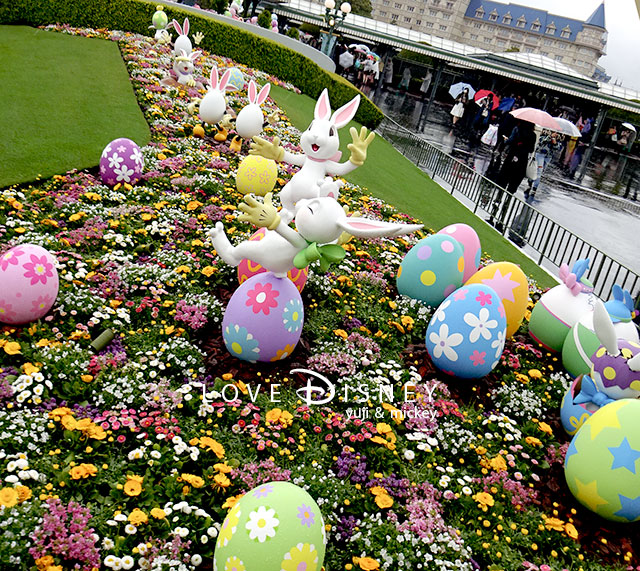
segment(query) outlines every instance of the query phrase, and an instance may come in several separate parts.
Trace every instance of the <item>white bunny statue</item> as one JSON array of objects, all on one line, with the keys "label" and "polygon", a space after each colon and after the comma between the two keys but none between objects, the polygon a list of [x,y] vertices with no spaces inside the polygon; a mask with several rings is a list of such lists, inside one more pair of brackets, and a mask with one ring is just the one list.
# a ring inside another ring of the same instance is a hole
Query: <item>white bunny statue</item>
[{"label": "white bunny statue", "polygon": [[248,96],[250,103],[241,109],[236,119],[236,131],[241,138],[248,139],[258,134],[262,131],[264,120],[264,114],[260,106],[264,103],[268,96],[270,91],[270,83],[265,84],[258,93],[258,88],[255,82],[251,80],[248,87]]},{"label": "white bunny statue", "polygon": [[[279,277],[284,277],[292,267],[303,268],[313,261],[319,260],[321,270],[326,271],[330,263],[342,260],[346,250],[334,243],[344,231],[357,237],[399,236],[420,230],[423,226],[384,222],[358,217],[348,217],[344,209],[336,199],[329,196],[320,196],[310,199],[302,199],[299,203],[295,219],[297,231],[290,227],[284,222],[271,202],[272,194],[267,193],[262,203],[250,195],[244,197],[245,203],[239,203],[238,208],[244,213],[239,216],[240,220],[249,221],[258,226],[268,228],[265,237],[259,241],[247,240],[234,247],[228,239],[221,221],[208,234],[219,256],[229,265],[236,266],[245,258],[259,264]],[[334,186],[332,193],[337,194],[337,187],[334,182],[325,182],[321,187]],[[324,194],[331,193],[325,187]]]},{"label": "white bunny statue", "polygon": [[173,69],[177,76],[177,82],[182,85],[186,85],[192,87],[196,85],[196,81],[193,77],[194,66],[194,62],[201,54],[200,50],[187,54],[182,50],[180,55],[174,58]]},{"label": "white bunny statue", "polygon": [[228,68],[224,73],[219,81],[218,71],[216,65],[212,69],[210,77],[210,86],[204,97],[200,100],[199,107],[199,115],[201,120],[206,123],[213,124],[219,123],[223,118],[226,112],[227,106],[225,96],[225,90],[236,90],[235,86],[228,83],[231,76],[232,70]]},{"label": "white bunny statue", "polygon": [[178,34],[178,38],[174,41],[174,56],[180,56],[182,49],[188,56],[192,51],[192,43],[188,36],[190,26],[188,18],[185,18],[182,28],[178,21],[174,19],[171,24]]},{"label": "white bunny statue", "polygon": [[326,175],[343,176],[363,164],[366,158],[367,148],[374,138],[374,133],[367,134],[367,129],[363,127],[359,135],[355,129],[351,128],[352,143],[348,145],[351,155],[348,161],[340,163],[339,142],[338,129],[346,125],[354,116],[361,100],[359,95],[332,114],[327,89],[324,89],[316,103],[314,114],[314,119],[300,138],[300,146],[305,154],[293,154],[281,147],[278,138],[274,138],[273,143],[255,136],[249,153],[284,162],[301,167],[279,193],[284,212],[280,212],[288,222],[295,216],[297,204],[301,199],[312,198],[318,194],[318,181],[323,180]]}]

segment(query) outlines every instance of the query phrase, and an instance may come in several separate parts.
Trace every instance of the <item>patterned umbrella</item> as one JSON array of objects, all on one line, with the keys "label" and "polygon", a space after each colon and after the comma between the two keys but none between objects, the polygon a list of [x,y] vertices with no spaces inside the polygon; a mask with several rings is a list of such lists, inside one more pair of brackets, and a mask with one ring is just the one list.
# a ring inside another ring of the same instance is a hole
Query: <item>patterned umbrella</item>
[{"label": "patterned umbrella", "polygon": [[494,110],[499,106],[500,100],[498,96],[494,93],[488,90],[480,90],[476,92],[474,97],[474,101],[479,104],[480,104],[482,100],[488,97],[492,97],[492,105],[491,109]]},{"label": "patterned umbrella", "polygon": [[544,111],[537,109],[528,107],[524,107],[510,112],[516,118],[539,125],[540,127],[549,129],[558,132],[562,131],[558,123],[552,116]]}]

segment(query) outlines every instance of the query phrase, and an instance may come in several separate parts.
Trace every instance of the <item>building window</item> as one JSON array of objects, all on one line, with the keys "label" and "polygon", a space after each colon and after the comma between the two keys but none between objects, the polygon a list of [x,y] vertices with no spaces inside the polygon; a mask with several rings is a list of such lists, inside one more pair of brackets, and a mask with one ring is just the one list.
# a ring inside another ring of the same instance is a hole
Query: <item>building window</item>
[{"label": "building window", "polygon": [[531,29],[533,31],[540,31],[541,25],[538,19],[533,24],[532,22]]},{"label": "building window", "polygon": [[525,54],[526,53],[533,53],[533,48],[527,47],[524,49]]},{"label": "building window", "polygon": [[502,20],[503,25],[504,24],[507,25],[511,25],[512,19],[510,13],[506,13]]},{"label": "building window", "polygon": [[452,2],[447,2],[446,5],[447,9],[453,9],[454,3]]},{"label": "building window", "polygon": [[478,29],[480,29],[484,26],[480,23],[474,23],[474,27]]},{"label": "building window", "polygon": [[399,9],[403,8],[402,7],[402,5],[403,4],[395,2],[397,3],[394,4],[394,8]]},{"label": "building window", "polygon": [[549,53],[545,51],[540,51],[541,55],[545,57],[549,57]]},{"label": "building window", "polygon": [[406,23],[410,23],[411,21],[411,17],[404,17],[404,22]]},{"label": "building window", "polygon": [[381,17],[385,17],[387,16],[387,12],[385,11],[381,11],[380,14]]},{"label": "building window", "polygon": [[500,47],[504,47],[506,44],[506,42],[507,41],[498,39],[497,42],[497,46]]},{"label": "building window", "polygon": [[496,10],[495,9],[490,13],[489,17],[489,21],[495,22],[498,18],[498,14]]},{"label": "building window", "polygon": [[485,43],[491,43],[492,39],[493,38],[487,37],[485,37],[484,40]]},{"label": "building window", "polygon": [[433,26],[433,22],[426,22],[425,25],[426,28],[432,28]]},{"label": "building window", "polygon": [[445,20],[449,20],[451,15],[447,13],[443,13],[442,18]]},{"label": "building window", "polygon": [[394,13],[391,18],[392,22],[394,22],[398,20],[398,14]]},{"label": "building window", "polygon": [[417,26],[421,26],[422,24],[422,20],[416,20],[416,22],[415,22]]},{"label": "building window", "polygon": [[408,12],[414,12],[415,7],[413,6],[408,6],[407,8]]},{"label": "building window", "polygon": [[517,20],[516,25],[516,27],[521,28],[525,28],[526,24],[526,20],[523,15]]},{"label": "building window", "polygon": [[476,34],[470,34],[470,39],[472,40],[476,40],[478,39],[478,35]]},{"label": "building window", "polygon": [[563,61],[563,56],[561,55],[556,55],[555,58],[556,61],[561,62]]},{"label": "building window", "polygon": [[556,29],[555,25],[553,23],[546,27],[545,33],[549,35],[555,35]]},{"label": "building window", "polygon": [[478,8],[475,13],[475,17],[478,18],[483,19],[484,17],[484,11],[482,8]]},{"label": "building window", "polygon": [[419,11],[420,14],[424,14],[425,13],[425,9],[424,8],[420,8]]},{"label": "building window", "polygon": [[430,10],[429,11],[429,15],[432,17],[436,17],[437,15],[437,11],[432,9]]},{"label": "building window", "polygon": [[445,25],[440,25],[438,30],[445,31],[447,30],[447,26]]},{"label": "building window", "polygon": [[554,43],[554,41],[549,39],[545,39],[543,42],[544,45],[547,46],[552,46]]},{"label": "building window", "polygon": [[440,0],[432,0],[432,2],[434,6],[438,6],[440,4]]},{"label": "building window", "polygon": [[567,27],[566,27],[562,30],[561,35],[562,38],[570,38],[571,34],[571,30],[568,25]]}]

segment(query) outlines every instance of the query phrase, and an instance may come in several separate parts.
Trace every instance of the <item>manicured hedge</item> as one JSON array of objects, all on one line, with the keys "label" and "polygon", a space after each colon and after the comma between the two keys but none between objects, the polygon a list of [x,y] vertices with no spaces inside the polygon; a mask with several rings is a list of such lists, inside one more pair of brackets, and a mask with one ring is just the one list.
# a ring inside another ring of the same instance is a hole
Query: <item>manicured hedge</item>
[{"label": "manicured hedge", "polygon": [[[180,21],[189,16],[192,32],[201,32],[206,36],[200,46],[214,53],[225,56],[245,65],[262,70],[295,85],[304,93],[314,98],[318,96],[324,87],[328,88],[332,104],[336,108],[350,100],[357,92],[353,86],[334,74],[330,74],[304,56],[269,40],[209,18],[188,12],[177,6],[165,6],[167,15]],[[150,35],[149,26],[157,3],[141,0],[37,0],[13,0],[0,3],[0,24],[23,24],[35,26],[57,23],[63,23],[79,27],[86,27],[116,29]],[[383,118],[382,112],[367,98],[363,97],[355,120],[374,129]]]}]

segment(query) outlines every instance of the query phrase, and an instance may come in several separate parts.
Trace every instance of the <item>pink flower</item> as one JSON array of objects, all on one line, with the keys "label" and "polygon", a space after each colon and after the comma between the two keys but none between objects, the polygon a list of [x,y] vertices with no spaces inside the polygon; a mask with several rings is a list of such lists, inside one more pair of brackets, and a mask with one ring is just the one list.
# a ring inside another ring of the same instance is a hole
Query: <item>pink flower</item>
[{"label": "pink flower", "polygon": [[248,292],[248,298],[246,302],[246,306],[251,306],[254,314],[258,314],[261,310],[265,315],[269,315],[271,308],[275,308],[278,304],[276,300],[280,292],[272,290],[272,285],[269,283],[263,284],[257,283],[254,289]]},{"label": "pink flower", "polygon": [[490,293],[486,293],[482,291],[480,291],[475,299],[475,300],[479,302],[481,306],[487,305],[491,305],[492,303],[492,296]]},{"label": "pink flower", "polygon": [[47,282],[47,278],[53,277],[53,264],[49,263],[46,255],[39,257],[33,254],[30,256],[31,262],[24,263],[23,268],[25,270],[24,277],[31,279],[31,286],[35,285],[39,283],[46,284]]},{"label": "pink flower", "polygon": [[552,571],[551,567],[545,564],[544,564],[540,566],[540,571]]},{"label": "pink flower", "polygon": [[486,352],[480,352],[476,349],[470,357],[469,357],[472,361],[474,366],[477,366],[485,363]]},{"label": "pink flower", "polygon": [[469,291],[466,289],[458,289],[454,294],[453,299],[454,297],[454,301],[457,301],[466,299],[466,295]]},{"label": "pink flower", "polygon": [[0,260],[0,269],[5,272],[9,265],[18,265],[18,257],[25,253],[18,246],[7,252]]},{"label": "pink flower", "polygon": [[36,300],[32,300],[32,308],[34,311],[43,310],[47,307],[50,307],[52,300],[51,296],[47,295],[39,296]]},{"label": "pink flower", "polygon": [[6,320],[11,320],[16,317],[16,313],[12,309],[12,305],[1,299],[0,300],[0,323],[6,323]]}]

